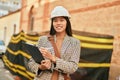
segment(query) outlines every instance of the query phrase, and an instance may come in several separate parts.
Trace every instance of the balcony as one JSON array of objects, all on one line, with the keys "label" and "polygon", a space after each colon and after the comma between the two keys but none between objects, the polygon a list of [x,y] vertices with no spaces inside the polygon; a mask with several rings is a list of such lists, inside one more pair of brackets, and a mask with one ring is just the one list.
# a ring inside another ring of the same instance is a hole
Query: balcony
[{"label": "balcony", "polygon": [[10,13],[11,13],[20,9],[21,7],[21,2],[23,1],[19,0],[0,0],[0,17],[7,15]]}]

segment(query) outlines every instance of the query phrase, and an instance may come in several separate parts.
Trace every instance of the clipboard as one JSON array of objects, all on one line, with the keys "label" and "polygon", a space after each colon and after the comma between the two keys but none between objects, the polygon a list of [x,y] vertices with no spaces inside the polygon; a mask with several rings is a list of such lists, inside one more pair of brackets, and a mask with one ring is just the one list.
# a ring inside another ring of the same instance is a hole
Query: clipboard
[{"label": "clipboard", "polygon": [[24,42],[23,45],[23,50],[27,53],[32,56],[32,58],[36,61],[34,62],[40,63],[43,59],[44,61],[44,58],[41,53],[39,49],[37,49],[39,48],[34,45],[30,44]]}]

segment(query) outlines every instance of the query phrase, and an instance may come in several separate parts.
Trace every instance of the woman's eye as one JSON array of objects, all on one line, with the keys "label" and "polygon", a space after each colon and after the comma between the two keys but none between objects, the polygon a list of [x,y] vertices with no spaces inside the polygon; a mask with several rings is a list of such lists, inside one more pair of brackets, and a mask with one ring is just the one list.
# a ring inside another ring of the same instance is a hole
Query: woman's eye
[{"label": "woman's eye", "polygon": [[63,19],[62,19],[61,22],[65,20]]},{"label": "woman's eye", "polygon": [[53,20],[53,22],[57,22],[57,20]]},{"label": "woman's eye", "polygon": [[63,22],[64,20],[65,19],[61,19],[57,20],[59,19],[54,19],[53,22],[60,22],[58,21]]}]

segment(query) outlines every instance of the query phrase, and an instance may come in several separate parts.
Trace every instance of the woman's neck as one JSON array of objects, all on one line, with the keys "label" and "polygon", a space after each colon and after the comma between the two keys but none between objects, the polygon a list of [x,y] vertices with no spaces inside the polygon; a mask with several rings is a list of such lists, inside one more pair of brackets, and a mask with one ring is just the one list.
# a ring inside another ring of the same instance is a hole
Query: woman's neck
[{"label": "woman's neck", "polygon": [[57,33],[56,36],[57,39],[63,39],[65,37],[66,33]]}]

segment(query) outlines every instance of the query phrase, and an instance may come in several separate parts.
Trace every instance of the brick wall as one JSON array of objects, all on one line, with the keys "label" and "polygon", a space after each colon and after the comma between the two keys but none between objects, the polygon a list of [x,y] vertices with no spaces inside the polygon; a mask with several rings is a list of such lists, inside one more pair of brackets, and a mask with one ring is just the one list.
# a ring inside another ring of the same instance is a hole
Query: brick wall
[{"label": "brick wall", "polygon": [[[10,39],[14,32],[14,25],[16,25],[16,28],[15,33],[18,33],[19,32],[20,18],[20,12],[18,11],[16,12],[11,14],[3,17],[1,18],[0,19],[0,39],[5,41],[6,47],[8,43],[9,43]],[[5,32],[5,28],[6,26],[6,30]]]},{"label": "brick wall", "polygon": [[[49,16],[52,9],[57,5],[61,5],[68,9],[71,15],[71,19],[72,27],[74,30],[86,31],[95,33],[106,34],[115,35],[119,35],[120,25],[119,20],[120,22],[120,10],[119,12],[120,6],[120,1],[118,0],[97,0],[99,1],[94,0],[90,1],[86,0],[70,0],[72,1],[66,0],[56,0],[52,2],[48,2],[43,4],[43,2],[44,0],[38,0],[33,2],[31,1],[28,3],[26,4],[25,2],[24,5],[25,5],[22,10],[22,14],[21,29],[23,28],[24,29],[27,31],[28,30],[24,27],[28,27],[28,23],[29,17],[28,17],[31,6],[34,6],[34,17],[35,15],[34,29],[33,31],[39,32],[49,30],[50,22]],[[47,1],[52,1],[50,0],[45,0]]]}]

